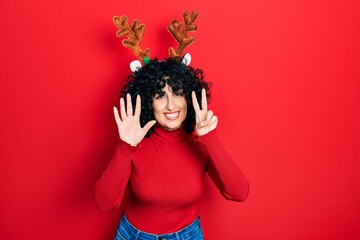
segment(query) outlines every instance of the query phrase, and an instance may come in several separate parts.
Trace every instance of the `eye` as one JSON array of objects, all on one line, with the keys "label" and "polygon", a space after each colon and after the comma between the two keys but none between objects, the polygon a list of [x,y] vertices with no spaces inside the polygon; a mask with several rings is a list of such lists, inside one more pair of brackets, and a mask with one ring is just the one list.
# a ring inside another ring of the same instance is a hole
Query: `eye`
[{"label": "eye", "polygon": [[182,90],[178,90],[177,92],[174,92],[174,96],[183,96],[184,94]]},{"label": "eye", "polygon": [[165,97],[164,93],[156,93],[154,97],[156,99],[161,99]]}]

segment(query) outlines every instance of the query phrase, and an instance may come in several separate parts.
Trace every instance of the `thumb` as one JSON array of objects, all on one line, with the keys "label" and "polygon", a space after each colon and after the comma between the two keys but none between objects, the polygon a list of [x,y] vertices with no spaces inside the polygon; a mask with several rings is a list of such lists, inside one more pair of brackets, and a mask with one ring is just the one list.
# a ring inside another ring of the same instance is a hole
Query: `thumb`
[{"label": "thumb", "polygon": [[143,128],[144,131],[145,129],[146,134],[150,129],[150,128],[156,124],[156,120],[152,120],[148,122]]}]

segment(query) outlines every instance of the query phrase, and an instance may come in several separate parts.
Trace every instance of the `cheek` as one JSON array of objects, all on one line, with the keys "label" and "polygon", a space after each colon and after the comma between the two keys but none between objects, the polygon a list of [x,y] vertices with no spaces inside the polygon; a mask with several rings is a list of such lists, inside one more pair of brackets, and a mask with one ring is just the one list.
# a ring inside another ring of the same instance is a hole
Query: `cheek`
[{"label": "cheek", "polygon": [[161,111],[162,111],[163,107],[161,105],[161,103],[160,103],[156,101],[157,102],[153,102],[152,104],[153,114],[155,115]]},{"label": "cheek", "polygon": [[187,103],[185,99],[184,99],[182,103],[182,110],[183,108],[185,112],[187,109]]},{"label": "cheek", "polygon": [[185,100],[181,107],[182,110],[185,116],[183,117],[185,118],[187,114],[187,103]]}]

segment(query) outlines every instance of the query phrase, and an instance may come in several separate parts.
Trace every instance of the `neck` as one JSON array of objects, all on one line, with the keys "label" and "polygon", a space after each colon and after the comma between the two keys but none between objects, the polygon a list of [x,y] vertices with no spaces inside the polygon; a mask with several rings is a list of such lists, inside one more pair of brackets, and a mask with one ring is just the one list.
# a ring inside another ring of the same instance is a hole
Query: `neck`
[{"label": "neck", "polygon": [[152,135],[157,139],[166,142],[175,142],[185,138],[188,135],[184,130],[182,126],[180,128],[173,130],[167,130],[158,124],[156,124],[155,127],[153,134],[151,134],[152,137]]}]

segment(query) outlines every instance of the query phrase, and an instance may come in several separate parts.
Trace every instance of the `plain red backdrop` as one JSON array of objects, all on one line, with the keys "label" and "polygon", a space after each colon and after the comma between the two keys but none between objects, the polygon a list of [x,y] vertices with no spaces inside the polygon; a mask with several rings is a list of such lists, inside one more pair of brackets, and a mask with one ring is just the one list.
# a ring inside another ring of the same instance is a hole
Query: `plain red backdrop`
[{"label": "plain red backdrop", "polygon": [[296,1],[272,0],[238,1],[234,0],[216,1],[117,1],[113,0],[97,1],[34,1],[18,0],[0,2],[1,55],[0,120],[0,239],[107,240],[112,238],[121,214],[120,209],[103,214],[98,212],[93,201],[94,184],[108,162],[117,140],[116,126],[112,114],[112,107],[118,104],[118,93],[129,71],[128,64],[135,59],[130,51],[122,47],[119,39],[115,37],[116,29],[112,22],[112,16],[126,14],[131,19],[137,18],[147,26],[142,46],[151,48],[152,57],[166,58],[168,47],[176,44],[165,28],[173,18],[181,19],[182,12],[195,9],[199,10],[197,41],[187,49],[193,56],[192,66],[204,68],[208,80],[214,83],[211,107],[219,117],[218,131],[226,147],[247,176],[251,184],[251,193],[246,203],[235,203],[224,200],[209,180],[201,204],[202,221],[207,240],[230,239],[360,239],[360,93],[360,5],[358,0]]}]

